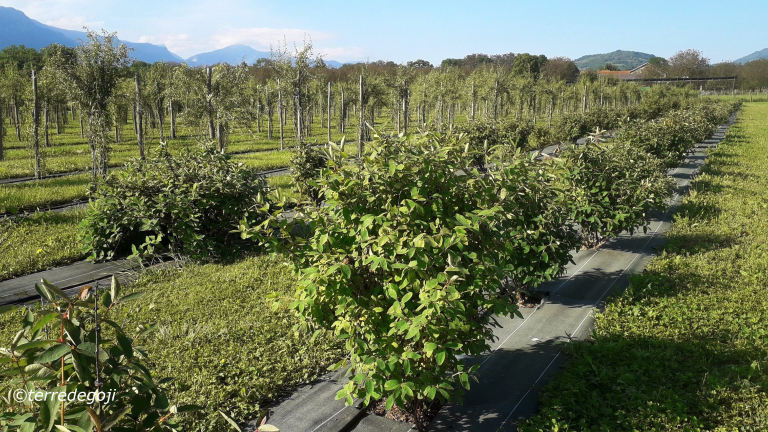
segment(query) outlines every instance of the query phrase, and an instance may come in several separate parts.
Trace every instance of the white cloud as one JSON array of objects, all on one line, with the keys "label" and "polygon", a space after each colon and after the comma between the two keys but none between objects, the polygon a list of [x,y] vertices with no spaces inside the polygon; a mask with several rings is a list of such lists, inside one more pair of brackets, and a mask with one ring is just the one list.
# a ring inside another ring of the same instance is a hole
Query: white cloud
[{"label": "white cloud", "polygon": [[358,61],[365,58],[364,51],[361,47],[322,47],[315,50],[322,55],[325,60],[333,60],[342,62],[345,61],[351,61],[353,60]]},{"label": "white cloud", "polygon": [[232,29],[219,32],[213,35],[212,39],[217,49],[236,44],[243,44],[252,46],[256,49],[267,50],[272,46],[276,46],[285,40],[289,45],[289,49],[293,43],[301,44],[305,38],[310,39],[313,41],[326,40],[333,37],[332,33],[316,31],[311,32],[306,30],[285,28],[280,29],[261,27],[263,28],[248,28]]},{"label": "white cloud", "polygon": [[82,31],[84,26],[94,30],[100,30],[104,25],[105,21],[87,21],[85,17],[80,15],[69,15],[71,16],[66,16],[53,20],[45,21],[45,24],[59,28],[71,30],[77,30]]},{"label": "white cloud", "polygon": [[141,36],[137,41],[141,43],[149,43],[159,45],[163,45],[172,52],[180,55],[183,57],[189,54],[196,53],[205,48],[205,46],[192,38],[189,34],[182,33],[180,34],[167,34],[151,36]]}]

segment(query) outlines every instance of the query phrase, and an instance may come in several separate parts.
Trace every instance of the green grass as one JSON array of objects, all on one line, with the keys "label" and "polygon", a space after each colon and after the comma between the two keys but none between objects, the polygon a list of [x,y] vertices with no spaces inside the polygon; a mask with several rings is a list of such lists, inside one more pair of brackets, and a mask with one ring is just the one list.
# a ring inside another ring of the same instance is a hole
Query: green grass
[{"label": "green grass", "polygon": [[77,239],[77,226],[84,214],[84,210],[59,213],[47,212],[28,217],[0,221],[0,281],[45,270],[50,268],[69,264],[83,258],[84,254],[80,251]]},{"label": "green grass", "polygon": [[291,175],[286,174],[286,175],[271,176],[267,178],[268,183],[272,189],[278,191],[281,195],[291,199],[298,199],[298,195],[293,186],[294,184],[293,180]]},{"label": "green grass", "polygon": [[54,205],[63,204],[86,198],[88,186],[92,176],[86,174],[70,176],[25,183],[4,185],[0,185],[0,213],[17,213],[23,211],[34,210],[38,208],[46,208]]},{"label": "green grass", "polygon": [[[295,279],[284,259],[259,256],[246,258],[231,264],[191,264],[183,268],[145,273],[138,282],[125,288],[127,292],[143,292],[144,297],[117,310],[112,318],[130,330],[143,323],[156,323],[158,328],[140,343],[149,353],[148,365],[155,377],[173,377],[174,381],[166,386],[172,404],[197,404],[205,407],[204,411],[183,418],[185,431],[224,431],[230,429],[217,411],[223,411],[241,423],[256,418],[262,406],[287,394],[298,385],[310,382],[341,356],[340,345],[331,337],[320,336],[312,343],[310,335],[293,331],[293,325],[298,322],[291,312],[273,309],[269,295],[292,296],[295,289]],[[18,316],[0,315],[0,346],[7,346],[18,328]],[[4,405],[0,400],[0,413]]]},{"label": "green grass", "polygon": [[597,316],[593,344],[579,342],[570,346],[571,360],[562,373],[544,389],[541,411],[522,428],[526,431],[556,430],[633,431],[764,430],[768,422],[768,213],[768,103],[745,105],[726,139],[711,155],[691,194],[676,213],[673,227],[667,234],[669,242],[662,253],[651,262],[644,273],[633,277],[627,291],[609,302],[605,311]]},{"label": "green grass", "polygon": [[233,160],[244,163],[249,166],[258,170],[268,170],[289,167],[292,152],[288,150],[278,151],[261,153],[257,153],[245,155],[237,155],[233,157]]}]

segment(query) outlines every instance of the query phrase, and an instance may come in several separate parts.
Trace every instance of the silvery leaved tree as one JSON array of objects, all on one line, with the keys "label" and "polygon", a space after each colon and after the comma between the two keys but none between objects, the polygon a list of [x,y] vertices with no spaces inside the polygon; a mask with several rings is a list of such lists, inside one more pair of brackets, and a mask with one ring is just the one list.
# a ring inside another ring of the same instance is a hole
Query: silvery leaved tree
[{"label": "silvery leaved tree", "polygon": [[118,40],[116,34],[103,31],[101,35],[86,29],[87,40],[76,48],[76,54],[74,58],[60,54],[55,54],[53,63],[70,94],[70,99],[78,101],[87,119],[86,133],[92,156],[92,176],[106,176],[109,160],[110,145],[111,113],[109,107],[121,78],[121,69],[130,65],[129,48]]}]

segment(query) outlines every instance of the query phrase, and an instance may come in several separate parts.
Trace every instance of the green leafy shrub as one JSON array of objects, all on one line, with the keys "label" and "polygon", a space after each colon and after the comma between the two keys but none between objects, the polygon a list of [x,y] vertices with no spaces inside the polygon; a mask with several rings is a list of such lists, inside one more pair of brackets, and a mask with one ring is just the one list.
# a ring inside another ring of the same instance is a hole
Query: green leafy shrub
[{"label": "green leafy shrub", "polygon": [[717,126],[726,122],[733,109],[739,107],[728,104],[705,101],[697,102],[678,110],[672,111],[655,121],[635,122],[627,124],[621,134],[620,139],[663,160],[670,165],[680,160],[687,150],[696,143],[704,140],[713,134]]},{"label": "green leafy shrub", "polygon": [[582,120],[584,129],[585,127],[587,131],[594,131],[595,129],[606,130],[612,130],[619,126],[620,111],[609,108],[600,107],[600,108],[592,109],[583,114]]},{"label": "green leafy shrub", "polygon": [[574,113],[562,115],[553,126],[553,133],[556,140],[561,143],[571,143],[576,141],[580,137],[584,136],[588,130],[581,115]]},{"label": "green leafy shrub", "polygon": [[568,364],[543,390],[540,411],[519,428],[525,432],[565,430],[616,431],[739,431],[763,430],[768,422],[768,363],[764,354],[768,351],[768,297],[765,292],[768,281],[768,257],[765,246],[768,242],[768,207],[765,203],[768,192],[768,153],[764,150],[768,137],[768,103],[753,103],[745,106],[724,140],[710,154],[691,191],[675,214],[673,226],[664,235],[669,240],[662,253],[652,259],[643,273],[633,276],[626,291],[608,302],[604,313],[597,314],[592,342],[572,342]]},{"label": "green leafy shrub", "polygon": [[294,152],[291,162],[292,177],[294,182],[294,187],[299,194],[299,200],[308,199],[317,204],[323,199],[318,188],[316,181],[320,175],[322,169],[326,168],[328,156],[321,149],[302,142],[300,142]]},{"label": "green leafy shrub", "polygon": [[[332,330],[337,337],[345,341],[348,357],[334,366],[349,365],[352,379],[336,396],[349,402],[359,397],[367,403],[386,396],[388,408],[397,403],[419,417],[426,402],[460,399],[476,366],[467,369],[459,356],[480,354],[489,348],[491,314],[518,314],[515,300],[506,295],[504,280],[508,277],[518,286],[531,286],[560,274],[578,238],[567,222],[568,213],[560,192],[552,186],[556,179],[536,162],[518,155],[512,162],[484,175],[465,168],[472,155],[464,153],[465,145],[453,137],[430,135],[372,142],[371,151],[359,164],[344,164],[343,155],[333,160],[319,182],[327,206],[305,210],[302,222],[273,215],[270,227],[279,226],[285,238],[294,240],[286,245],[299,279],[297,291],[290,305],[310,328]],[[309,227],[308,237],[293,237],[296,223]],[[245,236],[259,234],[259,228],[241,227]]]},{"label": "green leafy shrub", "polygon": [[536,125],[536,126],[528,138],[528,145],[525,150],[541,149],[557,143],[553,130],[543,125]]},{"label": "green leafy shrub", "polygon": [[112,174],[97,186],[82,225],[82,237],[85,249],[95,259],[109,259],[119,252],[132,247],[134,254],[149,254],[165,249],[194,258],[214,258],[241,248],[243,243],[238,236],[230,234],[241,219],[259,220],[264,216],[256,209],[268,202],[266,180],[254,170],[212,150],[198,151],[184,151],[178,156],[173,156],[162,146],[158,155],[146,160],[133,160],[122,170]]},{"label": "green leafy shrub", "polygon": [[[9,390],[8,394],[18,395],[23,389],[27,395],[45,391],[94,393],[104,392],[100,402],[78,398],[62,401],[60,396],[19,400],[11,397],[3,401],[11,410],[0,416],[2,431],[47,432],[53,429],[67,431],[178,431],[178,424],[170,418],[177,413],[197,410],[195,406],[172,407],[162,387],[167,380],[156,380],[142,363],[148,354],[137,342],[143,339],[155,326],[145,325],[139,327],[136,336],[132,337],[118,324],[111,320],[113,309],[137,295],[121,296],[120,285],[113,276],[111,288],[97,296],[92,287],[85,287],[76,298],[71,299],[58,288],[44,280],[34,288],[49,303],[47,307],[31,309],[24,308],[20,317],[21,329],[7,348],[0,349],[0,356],[6,366],[1,375],[13,377],[4,383]],[[16,306],[0,306],[0,312],[6,313],[16,310]]]},{"label": "green leafy shrub", "polygon": [[569,193],[573,208],[573,221],[580,226],[585,244],[590,247],[599,244],[604,238],[617,235],[624,231],[632,233],[641,226],[645,230],[649,222],[651,210],[664,208],[666,199],[670,196],[674,181],[666,175],[663,163],[653,155],[640,151],[625,142],[610,144],[593,144],[570,150],[563,155],[569,169],[564,178],[570,185]]}]

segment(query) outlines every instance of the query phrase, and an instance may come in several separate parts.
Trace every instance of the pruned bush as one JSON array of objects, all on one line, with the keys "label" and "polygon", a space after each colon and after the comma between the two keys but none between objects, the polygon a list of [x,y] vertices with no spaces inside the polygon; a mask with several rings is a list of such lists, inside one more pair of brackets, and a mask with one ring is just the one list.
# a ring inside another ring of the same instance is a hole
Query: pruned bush
[{"label": "pruned bush", "polygon": [[177,156],[172,155],[162,146],[157,155],[146,160],[134,160],[128,163],[125,169],[113,173],[93,191],[86,216],[81,226],[81,238],[85,249],[93,259],[110,259],[117,253],[132,250],[135,255],[153,254],[164,250],[196,259],[216,258],[240,249],[245,245],[238,235],[230,233],[242,219],[263,220],[264,214],[259,209],[268,202],[268,187],[264,178],[254,170],[212,150],[183,152]]},{"label": "pruned bush", "polygon": [[557,144],[557,140],[553,131],[553,130],[543,125],[537,125],[533,130],[528,138],[528,149],[532,150],[537,149],[541,150],[551,145]]},{"label": "pruned bush", "polygon": [[302,141],[294,152],[290,162],[294,184],[294,188],[299,195],[299,200],[309,200],[317,204],[323,199],[316,182],[321,172],[327,165],[327,161],[328,157],[320,148],[309,145]]},{"label": "pruned bush", "polygon": [[718,125],[726,122],[734,109],[738,107],[730,104],[707,101],[698,101],[680,110],[672,111],[655,121],[641,122],[633,122],[626,125],[620,136],[621,140],[626,142],[665,161],[668,165],[672,165],[681,159],[685,152],[698,142],[702,141],[712,135]]},{"label": "pruned bush", "polygon": [[573,143],[580,137],[584,136],[588,130],[584,122],[582,115],[574,113],[562,115],[553,126],[553,134],[557,142],[564,143]]},{"label": "pruned bush", "polygon": [[590,247],[598,245],[605,238],[618,235],[625,230],[631,233],[641,227],[645,231],[650,221],[651,211],[664,208],[674,185],[674,181],[665,174],[665,168],[661,160],[650,154],[639,150],[624,142],[604,144],[595,144],[570,150],[563,155],[569,169],[564,177],[565,181],[570,185],[569,193],[573,211],[572,220],[580,226],[585,245]]},{"label": "pruned bush", "polygon": [[[345,164],[341,154],[318,181],[327,206],[304,209],[302,222],[273,215],[271,230],[278,225],[285,237],[298,279],[297,291],[290,304],[308,328],[329,330],[346,342],[347,358],[334,366],[351,365],[352,379],[336,396],[350,403],[357,397],[367,402],[386,397],[388,408],[397,403],[419,418],[425,405],[437,399],[444,401],[460,399],[476,366],[468,369],[460,356],[485,353],[492,334],[490,323],[492,314],[505,315],[518,313],[515,300],[508,296],[504,282],[508,276],[519,286],[532,286],[561,274],[578,237],[567,222],[568,213],[561,193],[553,187],[556,177],[543,170],[540,163],[518,155],[513,161],[487,173],[465,169],[472,154],[466,154],[464,142],[452,137],[430,135],[372,142],[371,151],[359,164]],[[294,238],[294,223],[309,226],[310,236]],[[259,234],[259,228],[242,227],[245,236]]]}]

